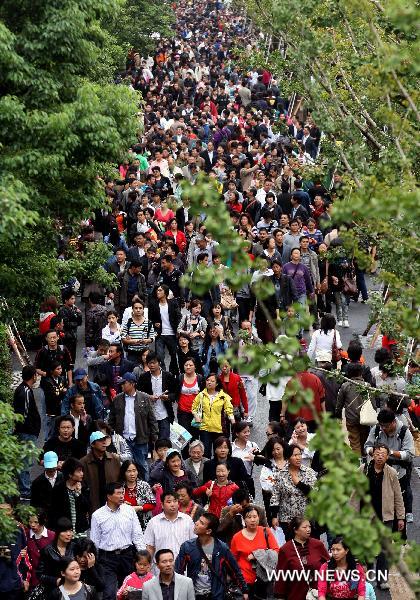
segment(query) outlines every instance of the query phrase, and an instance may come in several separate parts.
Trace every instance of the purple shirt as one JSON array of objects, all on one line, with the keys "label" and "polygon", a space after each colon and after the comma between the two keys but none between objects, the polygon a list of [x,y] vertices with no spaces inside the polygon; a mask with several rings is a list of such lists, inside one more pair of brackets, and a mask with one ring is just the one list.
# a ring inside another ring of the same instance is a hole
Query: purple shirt
[{"label": "purple shirt", "polygon": [[283,274],[285,274],[292,278],[295,284],[296,289],[299,296],[305,295],[313,293],[313,286],[310,273],[308,269],[305,265],[301,263],[295,264],[291,262],[287,262],[283,267]]}]

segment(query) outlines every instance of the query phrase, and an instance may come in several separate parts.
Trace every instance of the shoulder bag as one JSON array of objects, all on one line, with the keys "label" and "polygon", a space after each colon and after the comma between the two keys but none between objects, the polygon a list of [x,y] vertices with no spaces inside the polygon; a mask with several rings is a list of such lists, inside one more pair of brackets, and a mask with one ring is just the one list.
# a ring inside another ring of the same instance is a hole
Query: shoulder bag
[{"label": "shoulder bag", "polygon": [[[317,600],[318,598],[318,590],[316,589],[311,588],[309,584],[308,585],[308,590],[305,597],[306,600]],[[303,572],[304,571],[305,571],[300,555],[298,551],[295,543],[293,539],[292,541],[293,545],[298,558]]]},{"label": "shoulder bag", "polygon": [[[223,581],[223,585],[225,590],[224,600],[242,600],[243,594],[239,587],[233,587],[233,585],[227,581]],[[202,557],[207,565],[213,576],[214,576],[221,580],[221,578],[216,572],[208,558],[203,550],[201,545],[198,539],[196,539],[197,546],[199,550]]]},{"label": "shoulder bag", "polygon": [[336,338],[336,331],[334,328],[334,334],[332,344],[332,351],[331,349],[332,357],[332,361],[333,363],[337,363],[341,360],[341,356],[340,351],[338,348]]},{"label": "shoulder bag", "polygon": [[[200,398],[200,403],[198,408],[198,412],[197,410],[196,413],[202,420],[203,414],[203,406],[202,395]],[[196,428],[200,428],[202,423],[197,421],[196,421],[195,417],[194,417],[191,422],[191,426]]]},{"label": "shoulder bag", "polygon": [[360,409],[360,425],[369,426],[374,426],[377,422],[377,413],[373,406],[369,394],[367,400],[363,404]]},{"label": "shoulder bag", "polygon": [[[207,512],[209,511],[210,505],[210,497],[208,497],[208,500],[204,507],[204,511]],[[215,481],[212,481],[210,488],[209,488],[212,493],[215,483]]]}]

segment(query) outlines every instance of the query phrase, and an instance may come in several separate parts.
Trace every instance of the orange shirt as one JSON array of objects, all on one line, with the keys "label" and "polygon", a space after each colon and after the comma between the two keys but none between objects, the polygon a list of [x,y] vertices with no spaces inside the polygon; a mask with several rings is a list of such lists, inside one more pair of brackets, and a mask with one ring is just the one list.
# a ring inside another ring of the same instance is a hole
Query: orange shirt
[{"label": "orange shirt", "polygon": [[265,528],[259,525],[254,540],[246,539],[241,530],[233,536],[231,543],[231,551],[237,562],[247,584],[254,584],[256,580],[256,575],[251,563],[248,559],[248,555],[255,550],[262,549],[260,550],[267,549],[267,543],[265,538],[264,529],[266,529],[268,540],[268,544],[269,548],[274,550],[279,551],[279,546],[270,528]]}]

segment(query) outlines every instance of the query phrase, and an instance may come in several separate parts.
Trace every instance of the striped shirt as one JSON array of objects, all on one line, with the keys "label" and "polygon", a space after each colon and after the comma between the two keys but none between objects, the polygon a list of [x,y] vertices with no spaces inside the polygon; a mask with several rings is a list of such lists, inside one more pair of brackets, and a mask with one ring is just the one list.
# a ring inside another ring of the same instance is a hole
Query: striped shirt
[{"label": "striped shirt", "polygon": [[149,546],[153,546],[156,552],[163,548],[167,548],[173,551],[176,559],[179,552],[180,546],[186,541],[197,537],[194,532],[194,524],[192,518],[184,513],[178,512],[176,519],[172,521],[167,518],[164,513],[159,514],[150,520],[146,528],[144,537],[145,543]]},{"label": "striped shirt", "polygon": [[137,550],[145,549],[145,539],[136,513],[131,506],[123,504],[114,511],[106,504],[94,512],[92,516],[91,525],[90,538],[95,544],[97,548],[107,551],[111,551],[124,549],[134,544]]},{"label": "striped shirt", "polygon": [[[128,319],[127,323],[122,327],[121,334],[121,338],[123,339],[128,337],[137,340],[143,340],[150,339],[153,341],[156,335],[153,325],[149,320],[145,319],[141,325],[137,325],[133,320]],[[129,345],[125,347],[131,352],[141,352],[145,348],[149,346],[149,344]]]}]

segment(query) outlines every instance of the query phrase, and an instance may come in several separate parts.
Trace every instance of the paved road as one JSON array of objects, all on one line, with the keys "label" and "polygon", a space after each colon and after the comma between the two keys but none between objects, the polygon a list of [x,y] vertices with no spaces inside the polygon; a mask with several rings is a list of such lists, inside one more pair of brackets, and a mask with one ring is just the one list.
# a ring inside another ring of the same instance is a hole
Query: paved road
[{"label": "paved road", "polygon": [[[361,334],[365,327],[368,319],[369,308],[367,305],[352,302],[350,308],[350,327],[347,329],[341,327],[340,332],[343,345],[346,348],[353,336]],[[408,539],[420,543],[420,459],[416,459],[418,470],[414,469],[413,476],[414,510],[414,523],[408,526]],[[259,395],[258,400],[258,417],[252,431],[252,439],[262,448],[266,441],[265,431],[268,420],[268,402],[265,397]],[[79,328],[79,338],[76,367],[85,367],[82,357],[83,339],[82,328]],[[366,348],[364,352],[365,360],[370,366],[374,365],[373,354],[374,356],[374,350]],[[383,592],[378,589],[377,594],[378,600],[389,600],[391,596],[389,592]],[[255,467],[254,472],[254,479],[259,482],[260,467]],[[257,483],[257,501],[261,502],[261,493]],[[33,470],[34,477],[40,472],[39,467],[35,466]]]}]

